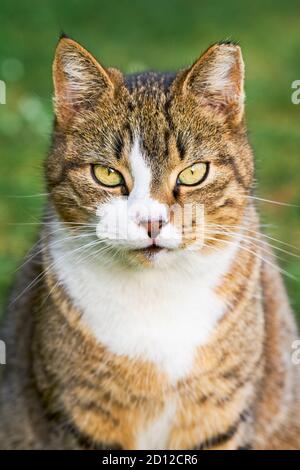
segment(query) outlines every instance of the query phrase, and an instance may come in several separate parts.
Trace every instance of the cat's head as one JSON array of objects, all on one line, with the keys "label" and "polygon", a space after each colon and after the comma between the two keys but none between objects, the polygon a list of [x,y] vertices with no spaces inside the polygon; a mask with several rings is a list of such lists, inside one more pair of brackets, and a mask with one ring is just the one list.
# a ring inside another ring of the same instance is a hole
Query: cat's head
[{"label": "cat's head", "polygon": [[190,67],[175,74],[161,74],[150,72],[126,76],[116,69],[103,67],[93,56],[73,40],[63,37],[58,44],[54,62],[55,112],[56,116],[53,137],[53,144],[47,161],[46,172],[51,201],[60,220],[66,223],[71,231],[83,230],[96,237],[116,255],[125,262],[150,264],[162,256],[187,249],[208,250],[210,246],[222,246],[232,227],[238,227],[242,222],[253,177],[253,158],[247,139],[244,118],[244,66],[239,46],[229,43],[214,44]]}]

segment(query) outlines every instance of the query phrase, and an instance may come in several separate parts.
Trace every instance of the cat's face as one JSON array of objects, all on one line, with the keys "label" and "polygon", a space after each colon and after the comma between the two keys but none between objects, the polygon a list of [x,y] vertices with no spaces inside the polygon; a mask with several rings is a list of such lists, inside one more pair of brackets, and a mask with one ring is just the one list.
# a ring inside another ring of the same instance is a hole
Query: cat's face
[{"label": "cat's face", "polygon": [[71,231],[85,230],[93,233],[105,245],[126,262],[148,264],[177,250],[192,249],[206,251],[209,246],[224,245],[226,238],[231,236],[227,227],[238,227],[242,221],[253,176],[253,159],[247,140],[243,118],[243,64],[239,47],[231,44],[213,45],[192,67],[172,76],[149,73],[126,77],[114,69],[104,69],[87,51],[70,39],[64,38],[59,41],[54,64],[55,99],[56,119],[52,148],[47,163],[47,178],[52,201],[60,219],[68,223]]}]

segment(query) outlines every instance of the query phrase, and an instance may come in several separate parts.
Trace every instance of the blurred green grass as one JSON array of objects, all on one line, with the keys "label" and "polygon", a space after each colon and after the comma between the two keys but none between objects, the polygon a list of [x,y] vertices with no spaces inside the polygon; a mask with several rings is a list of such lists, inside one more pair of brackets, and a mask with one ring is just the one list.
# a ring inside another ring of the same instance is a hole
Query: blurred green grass
[{"label": "blurred green grass", "polygon": [[[300,45],[299,40],[300,2],[293,0],[286,2],[275,0],[261,2],[257,0],[247,1],[152,0],[148,2],[141,0],[106,1],[102,0],[70,1],[34,1],[26,2],[0,0],[0,79],[5,81],[7,89],[7,103],[0,106],[0,137],[1,141],[0,176],[0,309],[2,308],[15,271],[25,253],[35,240],[44,200],[42,196],[26,197],[44,192],[43,179],[43,162],[48,148],[52,121],[51,98],[52,89],[51,66],[55,45],[61,29],[92,51],[104,65],[117,66],[127,73],[147,68],[163,70],[172,70],[190,63],[211,43],[224,39],[235,39],[242,45],[246,68],[247,111],[250,139],[255,150],[258,186],[257,193],[260,197],[282,201],[300,206],[300,131],[300,107],[291,103],[291,83],[300,78]],[[263,222],[274,224],[269,230],[271,235],[283,241],[300,247],[300,208],[269,204],[260,204]],[[281,266],[299,280],[286,279],[292,304],[296,311],[300,313],[300,262],[295,258],[284,256]]]}]

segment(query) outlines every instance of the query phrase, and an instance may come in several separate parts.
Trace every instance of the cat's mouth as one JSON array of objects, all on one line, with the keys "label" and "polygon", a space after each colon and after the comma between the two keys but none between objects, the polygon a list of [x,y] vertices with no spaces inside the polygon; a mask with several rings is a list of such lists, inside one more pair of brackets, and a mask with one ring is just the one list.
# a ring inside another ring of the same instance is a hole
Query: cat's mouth
[{"label": "cat's mouth", "polygon": [[153,254],[157,253],[163,250],[166,250],[166,248],[155,245],[152,245],[148,247],[142,249],[141,251],[146,253]]},{"label": "cat's mouth", "polygon": [[136,251],[138,251],[146,256],[150,258],[159,253],[163,251],[168,251],[168,249],[164,247],[156,245],[154,242],[153,244],[144,248],[140,248]]}]

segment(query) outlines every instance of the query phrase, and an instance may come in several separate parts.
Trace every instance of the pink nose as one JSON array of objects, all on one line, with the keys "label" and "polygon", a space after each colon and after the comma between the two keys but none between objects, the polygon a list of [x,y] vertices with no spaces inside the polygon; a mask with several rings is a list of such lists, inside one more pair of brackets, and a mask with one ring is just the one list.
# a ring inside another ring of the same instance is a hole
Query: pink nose
[{"label": "pink nose", "polygon": [[145,228],[149,237],[149,238],[154,239],[158,236],[162,228],[165,224],[161,219],[157,220],[150,220],[142,222],[139,224]]}]

